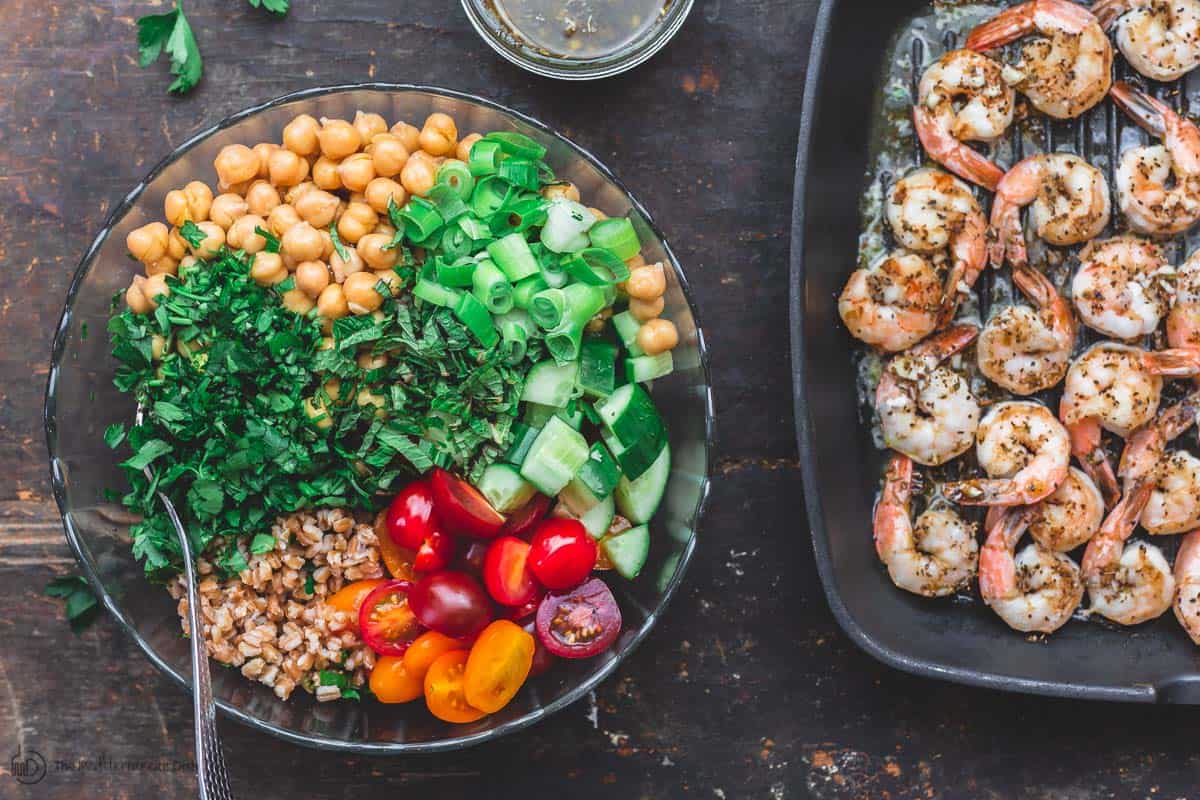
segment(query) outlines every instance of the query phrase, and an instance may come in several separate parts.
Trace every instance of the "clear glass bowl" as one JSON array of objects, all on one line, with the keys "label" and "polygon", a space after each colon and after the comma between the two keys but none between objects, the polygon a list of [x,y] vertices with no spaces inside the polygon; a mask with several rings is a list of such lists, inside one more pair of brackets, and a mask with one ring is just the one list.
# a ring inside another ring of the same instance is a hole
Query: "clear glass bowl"
[{"label": "clear glass bowl", "polygon": [[559,175],[576,183],[586,201],[612,215],[629,215],[643,240],[645,257],[671,264],[665,311],[681,331],[675,373],[654,383],[652,391],[669,425],[674,465],[664,505],[655,520],[650,559],[637,581],[610,580],[624,613],[625,627],[615,645],[600,658],[562,663],[526,686],[508,707],[473,724],[453,725],[437,721],[419,704],[387,706],[373,702],[318,704],[301,691],[284,703],[270,689],[244,679],[237,670],[213,669],[214,693],[221,711],[236,720],[289,741],[325,749],[384,754],[435,752],[465,747],[521,729],[579,699],[606,677],[645,637],[680,582],[695,547],[695,528],[708,495],[713,416],[705,346],[679,265],[646,211],[597,159],[540,122],[481,98],[428,87],[386,84],[365,84],[304,90],[246,110],[191,138],[162,161],[118,204],[77,268],[55,337],[44,411],[54,493],[63,517],[67,537],[96,594],[154,664],[184,687],[189,668],[188,650],[172,600],[161,586],[149,584],[131,553],[127,512],[104,499],[105,488],[124,489],[117,456],[101,439],[106,425],[132,419],[134,404],[111,385],[115,363],[109,354],[106,324],[114,294],[126,288],[135,270],[124,249],[125,235],[135,227],[161,218],[165,192],[198,177],[215,185],[213,158],[224,144],[278,141],[283,124],[296,114],[350,118],[356,109],[381,113],[388,119],[422,120],[434,110],[452,115],[462,131],[517,130],[548,146],[547,160]]},{"label": "clear glass bowl", "polygon": [[675,35],[691,11],[694,0],[667,0],[668,5],[660,20],[643,34],[609,54],[587,59],[574,59],[555,56],[539,51],[517,40],[489,6],[489,0],[461,0],[463,8],[476,31],[492,49],[509,61],[533,73],[547,77],[569,80],[585,80],[609,77],[629,70],[653,56]]}]

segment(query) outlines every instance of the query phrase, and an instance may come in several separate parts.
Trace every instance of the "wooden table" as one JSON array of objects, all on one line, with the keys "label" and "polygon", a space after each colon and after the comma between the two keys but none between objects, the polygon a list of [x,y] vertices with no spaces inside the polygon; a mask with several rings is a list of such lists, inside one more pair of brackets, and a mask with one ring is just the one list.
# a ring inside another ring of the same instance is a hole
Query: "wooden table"
[{"label": "wooden table", "polygon": [[[164,9],[148,4],[3,0],[0,58],[0,452],[7,475],[0,496],[0,730],[0,798],[185,797],[194,792],[194,777],[170,764],[191,754],[189,698],[156,672],[106,617],[78,638],[67,630],[57,603],[41,595],[47,581],[74,568],[49,491],[40,413],[51,335],[74,264],[113,204],[147,169],[189,134],[245,106],[303,87],[374,79],[435,84],[492,97],[552,124],[608,162],[654,213],[690,274],[712,349],[720,439],[714,494],[687,582],[652,637],[598,692],[594,709],[585,701],[527,732],[469,752],[425,759],[362,759],[301,750],[226,722],[222,726],[236,794],[239,798],[396,797],[407,791],[440,798],[525,797],[876,798],[1170,798],[1196,796],[1200,759],[1192,744],[1195,710],[1083,704],[993,693],[915,679],[886,669],[856,650],[834,625],[817,581],[804,520],[792,426],[786,307],[792,164],[808,41],[815,9],[814,0],[702,0],[672,45],[634,73],[599,83],[572,85],[534,78],[505,63],[479,42],[454,0],[401,3],[295,1],[288,18],[277,21],[237,0],[195,0],[187,9],[205,56],[205,79],[184,99],[168,96],[165,64],[137,69],[134,18]],[[7,771],[19,743],[50,761],[50,773],[35,786],[20,785]]]}]

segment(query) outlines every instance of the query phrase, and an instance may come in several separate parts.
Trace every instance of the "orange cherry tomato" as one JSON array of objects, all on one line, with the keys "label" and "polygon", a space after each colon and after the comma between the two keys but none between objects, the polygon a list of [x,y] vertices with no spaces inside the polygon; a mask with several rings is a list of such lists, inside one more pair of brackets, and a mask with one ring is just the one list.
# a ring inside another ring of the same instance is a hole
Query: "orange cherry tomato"
[{"label": "orange cherry tomato", "polygon": [[386,579],[381,578],[355,581],[346,585],[327,600],[327,605],[350,616],[352,626],[357,628],[358,620],[358,612],[364,599],[377,587],[385,583]]},{"label": "orange cherry tomato", "polygon": [[433,662],[446,652],[468,649],[468,645],[461,640],[450,637],[435,631],[427,631],[414,640],[404,655],[405,667],[409,675],[419,680],[423,679]]},{"label": "orange cherry tomato", "polygon": [[464,674],[464,695],[471,706],[490,713],[497,712],[510,702],[526,680],[530,672],[536,647],[533,637],[519,626],[509,620],[497,620],[489,625],[479,636],[469,653]]},{"label": "orange cherry tomato", "polygon": [[415,552],[401,547],[395,543],[386,528],[386,510],[379,513],[375,519],[373,527],[377,537],[381,556],[389,572],[394,578],[415,581],[413,565],[415,557]]},{"label": "orange cherry tomato", "polygon": [[464,692],[464,673],[469,654],[464,649],[444,653],[431,664],[424,678],[424,692],[427,706],[432,714],[443,721],[454,723],[466,723],[475,721],[485,716],[485,712],[473,707],[467,702]]},{"label": "orange cherry tomato", "polygon": [[369,676],[369,688],[379,701],[385,703],[406,703],[421,697],[423,693],[423,683],[421,679],[411,675],[405,667],[403,658],[396,656],[379,656]]}]

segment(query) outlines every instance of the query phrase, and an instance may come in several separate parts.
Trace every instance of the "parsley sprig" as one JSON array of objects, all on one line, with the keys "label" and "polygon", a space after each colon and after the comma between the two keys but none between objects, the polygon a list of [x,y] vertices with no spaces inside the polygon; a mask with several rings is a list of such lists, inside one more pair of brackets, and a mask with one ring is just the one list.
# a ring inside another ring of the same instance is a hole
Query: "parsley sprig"
[{"label": "parsley sprig", "polygon": [[99,609],[98,601],[86,579],[78,575],[72,575],[55,578],[46,585],[44,592],[48,596],[65,600],[65,613],[73,631],[78,634],[93,621]]}]

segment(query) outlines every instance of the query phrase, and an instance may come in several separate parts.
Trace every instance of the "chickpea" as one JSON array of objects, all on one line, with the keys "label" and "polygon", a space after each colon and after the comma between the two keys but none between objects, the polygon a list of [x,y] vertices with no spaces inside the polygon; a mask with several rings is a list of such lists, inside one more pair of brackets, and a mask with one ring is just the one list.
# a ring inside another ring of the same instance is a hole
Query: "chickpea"
[{"label": "chickpea", "polygon": [[355,248],[346,248],[348,258],[344,259],[335,251],[329,261],[336,283],[342,283],[352,274],[362,271],[365,267],[363,260]]},{"label": "chickpea", "polygon": [[252,149],[258,160],[258,172],[256,177],[259,179],[264,179],[268,177],[269,171],[269,159],[273,152],[282,149],[280,146],[269,142],[262,142],[255,145]]},{"label": "chickpea", "polygon": [[634,269],[626,283],[626,291],[630,297],[645,301],[651,301],[662,296],[666,289],[666,280],[662,262],[649,266],[645,266]]},{"label": "chickpea", "polygon": [[178,260],[169,255],[146,265],[147,276],[161,275],[176,275],[178,267]]},{"label": "chickpea", "polygon": [[207,221],[196,224],[205,234],[205,238],[196,246],[190,248],[193,255],[200,259],[209,259],[215,257],[220,249],[226,242],[226,231],[215,222]]},{"label": "chickpea", "polygon": [[374,270],[391,269],[398,262],[398,250],[386,250],[382,249],[391,241],[389,236],[379,233],[371,233],[361,237],[357,243],[356,249],[362,259],[369,268]]},{"label": "chickpea", "polygon": [[336,345],[335,339],[331,336],[323,336],[317,348],[318,351],[325,351],[334,349]]},{"label": "chickpea", "polygon": [[572,183],[568,181],[547,185],[542,191],[542,196],[548,200],[565,199],[576,202],[580,202],[580,194],[578,188]]},{"label": "chickpea", "polygon": [[429,158],[410,157],[399,174],[404,189],[410,194],[423,196],[434,186],[436,179],[436,168]]},{"label": "chickpea", "polygon": [[152,301],[146,294],[144,285],[147,279],[139,275],[135,276],[130,286],[125,293],[125,298],[127,305],[134,313],[141,314],[146,314],[153,310],[155,306]]},{"label": "chickpea", "polygon": [[248,204],[244,198],[235,194],[227,193],[217,196],[213,201],[210,212],[210,220],[227,231],[234,221],[249,212]]},{"label": "chickpea", "polygon": [[340,202],[336,196],[323,190],[314,188],[296,199],[294,207],[299,217],[316,228],[325,229],[334,221]]},{"label": "chickpea", "polygon": [[625,263],[631,271],[632,271],[638,268],[646,266],[646,262],[641,253],[639,253],[624,261]]},{"label": "chickpea", "polygon": [[357,315],[369,314],[379,308],[383,301],[383,297],[375,289],[378,279],[375,274],[369,271],[362,271],[349,276],[342,287],[349,310]]},{"label": "chickpea", "polygon": [[240,144],[231,144],[221,149],[214,161],[214,166],[220,182],[228,186],[252,180],[258,176],[259,166],[259,160],[255,153],[247,146]]},{"label": "chickpea", "polygon": [[389,239],[393,239],[397,231],[387,218],[381,216],[380,220],[372,231],[374,233],[386,235]]},{"label": "chickpea", "polygon": [[266,238],[256,232],[256,228],[266,229],[267,223],[261,216],[249,214],[238,219],[229,229],[226,239],[228,244],[231,248],[243,250],[248,253],[253,254],[263,251],[267,244]]},{"label": "chickpea", "polygon": [[290,311],[299,315],[304,315],[309,313],[314,307],[314,303],[312,299],[302,291],[298,289],[292,289],[285,292],[281,299],[281,304]]},{"label": "chickpea", "polygon": [[313,181],[318,188],[328,191],[333,191],[343,188],[338,170],[339,162],[322,156],[312,166],[311,171]]},{"label": "chickpea", "polygon": [[362,138],[357,129],[345,120],[322,118],[321,122],[322,126],[318,133],[318,137],[322,154],[330,159],[339,160],[358,151],[363,145]]},{"label": "chickpea", "polygon": [[410,157],[410,151],[397,135],[388,133],[376,135],[365,151],[371,156],[376,175],[386,177],[393,177],[399,173]]},{"label": "chickpea", "polygon": [[189,246],[186,240],[181,235],[179,228],[171,228],[168,238],[167,257],[171,258],[177,261],[183,258],[188,252]]},{"label": "chickpea", "polygon": [[301,183],[308,177],[309,167],[307,160],[287,149],[278,148],[270,156],[268,165],[270,182],[275,185],[284,187],[293,186]]},{"label": "chickpea", "polygon": [[398,138],[410,154],[411,153],[420,149],[421,145],[419,140],[420,130],[414,126],[401,120],[391,127],[390,133]]},{"label": "chickpea", "polygon": [[315,300],[330,283],[330,276],[328,267],[321,261],[311,260],[299,263],[295,269],[296,286]]},{"label": "chickpea", "polygon": [[191,218],[197,222],[208,220],[214,195],[211,188],[202,181],[191,181],[182,190],[187,200]]},{"label": "chickpea", "polygon": [[247,204],[248,212],[265,218],[271,211],[281,203],[281,198],[275,187],[265,180],[255,180],[248,189],[245,198]]},{"label": "chickpea", "polygon": [[228,193],[243,197],[247,191],[253,180],[249,180],[231,184],[218,181],[217,188],[222,193]]},{"label": "chickpea", "polygon": [[322,238],[323,246],[321,260],[328,262],[336,250],[334,246],[331,233],[326,229],[318,229]]},{"label": "chickpea", "polygon": [[295,206],[297,200],[307,193],[317,188],[314,182],[310,181],[305,181],[289,188],[283,197],[283,201],[291,205]]},{"label": "chickpea", "polygon": [[181,190],[176,189],[168,192],[164,199],[164,215],[169,225],[180,226],[186,221],[192,218],[190,209],[186,194]]},{"label": "chickpea", "polygon": [[483,138],[479,133],[471,133],[458,142],[455,151],[455,156],[459,161],[468,162],[471,148],[475,143]]},{"label": "chickpea", "polygon": [[286,204],[281,204],[271,211],[267,218],[269,230],[277,237],[281,237],[290,229],[302,221],[294,207]]},{"label": "chickpea", "polygon": [[428,117],[419,135],[419,142],[421,149],[434,156],[444,156],[454,152],[457,144],[458,132],[455,124],[452,118],[442,112],[435,112]]},{"label": "chickpea", "polygon": [[339,177],[344,188],[352,192],[361,193],[369,183],[376,176],[371,155],[364,153],[355,153],[342,160],[338,167]]},{"label": "chickpea", "polygon": [[320,294],[316,303],[318,314],[325,319],[334,320],[342,318],[348,315],[350,311],[345,294],[341,285],[335,283],[327,286]]},{"label": "chickpea", "polygon": [[169,243],[169,231],[166,225],[160,222],[153,222],[132,231],[127,235],[126,242],[127,249],[132,256],[143,263],[148,263],[156,261],[166,255]]},{"label": "chickpea", "polygon": [[361,407],[374,406],[376,409],[375,416],[380,417],[385,416],[386,397],[370,388],[365,387],[360,389],[356,396],[356,404]]},{"label": "chickpea", "polygon": [[338,220],[337,229],[340,239],[349,244],[355,244],[364,236],[373,230],[378,221],[378,214],[368,205],[361,202],[351,202]]},{"label": "chickpea", "polygon": [[401,287],[400,277],[393,269],[386,269],[373,272],[377,282],[382,282],[386,284],[389,290],[390,295],[394,297],[399,294]]},{"label": "chickpea", "polygon": [[281,252],[298,262],[319,259],[322,254],[324,245],[319,232],[309,222],[301,222],[290,227],[281,237]]},{"label": "chickpea", "polygon": [[643,323],[659,316],[662,312],[665,306],[664,300],[661,296],[652,300],[643,300],[635,298],[631,298],[629,302],[629,311],[634,318]]},{"label": "chickpea", "polygon": [[403,207],[407,200],[407,193],[400,184],[388,177],[377,177],[368,184],[364,191],[366,202],[378,213],[385,214],[389,206],[389,201],[394,201],[397,207]]},{"label": "chickpea", "polygon": [[358,367],[365,371],[369,371],[382,368],[389,362],[385,354],[374,354],[368,351],[357,354],[356,361]]},{"label": "chickpea", "polygon": [[286,280],[289,274],[285,267],[281,256],[277,253],[259,252],[255,253],[250,272],[250,277],[258,284],[262,286],[271,286],[276,285]]},{"label": "chickpea", "polygon": [[646,321],[639,330],[636,338],[639,346],[649,355],[657,355],[672,349],[677,345],[679,339],[677,329],[671,321],[659,318]]},{"label": "chickpea", "polygon": [[326,401],[326,396],[331,401],[336,402],[340,395],[340,381],[335,378],[325,383],[321,391],[310,398],[306,398],[302,404],[307,417],[320,429],[327,429],[333,425],[332,417],[329,413]]},{"label": "chickpea", "polygon": [[193,269],[197,267],[199,263],[195,257],[191,255],[186,255],[179,261],[177,269],[177,274],[180,280],[186,280],[188,273]]},{"label": "chickpea", "polygon": [[166,338],[160,334],[153,334],[151,338],[151,352],[153,361],[160,361],[165,353],[167,342]]},{"label": "chickpea", "polygon": [[301,156],[308,156],[316,153],[319,147],[318,133],[321,126],[315,118],[307,114],[302,114],[294,118],[283,128],[282,137],[283,146],[290,151]]},{"label": "chickpea", "polygon": [[148,277],[143,280],[140,287],[143,295],[149,303],[151,310],[158,307],[158,296],[166,296],[170,294],[170,289],[166,282],[164,274],[160,273]]},{"label": "chickpea", "polygon": [[374,113],[365,113],[357,110],[352,125],[358,131],[362,144],[370,143],[375,135],[387,132],[388,128],[386,121],[381,115]]}]

